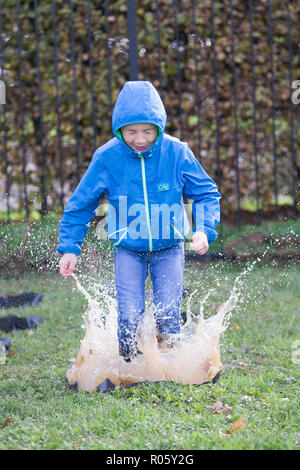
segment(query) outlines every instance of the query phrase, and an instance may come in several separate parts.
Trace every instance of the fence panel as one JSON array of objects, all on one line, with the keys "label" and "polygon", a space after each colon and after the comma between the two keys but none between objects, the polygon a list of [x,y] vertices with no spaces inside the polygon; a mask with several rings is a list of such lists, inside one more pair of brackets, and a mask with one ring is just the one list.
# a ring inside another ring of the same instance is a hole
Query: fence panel
[{"label": "fence panel", "polygon": [[298,160],[300,143],[299,126],[295,126],[296,114],[299,110],[297,86],[300,66],[298,53],[300,5],[288,0],[245,1],[227,0],[221,3],[214,0],[160,0],[70,1],[52,0],[47,2],[11,0],[0,2],[0,78],[5,87],[5,103],[0,103],[0,140],[1,162],[0,185],[0,220],[10,220],[16,211],[26,218],[36,209],[42,216],[51,211],[60,213],[88,164],[95,149],[111,138],[111,113],[119,90],[127,79],[151,80],[160,93],[168,113],[167,132],[187,141],[201,163],[218,184],[222,193],[222,212],[224,220],[235,223],[238,229],[248,220],[259,224],[264,217],[272,216],[276,219],[297,216],[297,179],[300,165]]}]

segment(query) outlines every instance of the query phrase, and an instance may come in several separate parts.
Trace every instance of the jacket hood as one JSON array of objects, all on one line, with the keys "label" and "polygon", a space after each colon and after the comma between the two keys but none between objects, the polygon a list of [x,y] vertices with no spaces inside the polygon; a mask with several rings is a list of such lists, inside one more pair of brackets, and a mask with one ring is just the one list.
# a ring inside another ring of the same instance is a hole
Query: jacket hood
[{"label": "jacket hood", "polygon": [[112,117],[112,129],[115,136],[121,138],[118,132],[120,128],[126,125],[144,123],[150,123],[156,125],[160,130],[160,134],[164,132],[166,124],[167,115],[161,99],[155,87],[148,81],[127,81],[120,92],[115,105]]}]

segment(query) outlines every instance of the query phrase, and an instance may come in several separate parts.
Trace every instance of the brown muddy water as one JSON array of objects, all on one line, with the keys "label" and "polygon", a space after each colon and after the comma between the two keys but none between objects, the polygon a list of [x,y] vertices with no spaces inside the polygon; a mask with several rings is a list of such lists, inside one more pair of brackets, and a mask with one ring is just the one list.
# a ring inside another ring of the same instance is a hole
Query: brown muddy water
[{"label": "brown muddy water", "polygon": [[[77,357],[65,374],[70,386],[76,383],[79,390],[92,391],[107,378],[116,386],[125,386],[136,382],[151,381],[172,381],[184,384],[199,384],[209,381],[223,368],[220,349],[220,337],[228,326],[231,312],[236,307],[239,297],[239,285],[247,270],[237,277],[229,297],[223,302],[212,316],[205,318],[204,305],[210,295],[210,291],[203,300],[198,300],[196,290],[189,297],[187,307],[187,321],[181,328],[180,340],[176,346],[171,348],[157,341],[155,323],[151,303],[146,304],[146,310],[138,332],[138,346],[142,354],[138,356],[129,363],[119,356],[117,333],[117,300],[106,293],[101,294],[101,303],[89,293],[74,274],[77,288],[87,300],[88,307],[83,316],[84,322],[85,335],[80,344],[79,351]],[[191,313],[191,302],[199,301],[199,314],[196,316]]]}]

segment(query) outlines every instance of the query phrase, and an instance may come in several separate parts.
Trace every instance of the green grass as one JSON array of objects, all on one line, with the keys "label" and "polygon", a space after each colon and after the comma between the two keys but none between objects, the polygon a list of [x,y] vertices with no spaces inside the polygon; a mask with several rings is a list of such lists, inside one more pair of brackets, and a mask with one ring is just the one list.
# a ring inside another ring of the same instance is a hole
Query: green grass
[{"label": "green grass", "polygon": [[[82,315],[86,307],[86,301],[74,287],[72,279],[63,279],[54,273],[43,274],[29,273],[18,279],[0,279],[0,293],[11,294],[32,290],[43,293],[44,297],[39,307],[9,310],[14,314],[25,316],[37,313],[44,321],[33,331],[18,331],[1,335],[10,337],[12,343],[11,350],[16,350],[0,368],[0,449],[142,449],[299,449],[299,369],[300,353],[294,350],[300,340],[299,323],[300,301],[299,282],[300,264],[275,267],[254,265],[242,287],[240,301],[221,340],[222,361],[225,367],[217,384],[199,386],[175,384],[142,385],[137,388],[115,391],[108,394],[69,390],[65,376],[71,358],[77,357],[80,341],[84,336]],[[227,299],[236,277],[245,267],[221,262],[198,266],[186,266],[184,286],[192,290],[197,289],[199,299],[203,298],[208,289],[215,286],[205,310],[206,315],[212,315],[219,304]],[[214,414],[211,407],[217,400],[233,409],[229,415]],[[239,418],[247,420],[243,432],[227,432],[233,424]],[[98,274],[101,279],[111,273],[111,264]],[[193,304],[193,310],[198,311],[199,305]],[[12,419],[3,427],[6,418]]]},{"label": "green grass", "polygon": [[[58,243],[58,230],[59,218],[53,213],[41,220],[28,224],[18,221],[0,226],[0,274],[10,277],[13,270],[22,274],[24,270],[32,267],[52,270],[56,264],[57,256],[56,247]],[[210,251],[216,252],[221,251],[227,252],[228,244],[240,241],[234,248],[236,255],[242,255],[265,254],[280,255],[286,259],[286,255],[299,256],[300,238],[300,221],[289,220],[285,222],[263,222],[260,226],[246,225],[239,230],[231,226],[223,225],[223,238],[219,237],[210,247]],[[106,240],[99,240],[95,229],[89,229],[82,247],[84,251],[97,251],[102,250],[112,253],[111,243]],[[248,236],[259,231],[265,236],[265,240],[259,244],[254,240],[243,241],[242,237]],[[185,248],[189,250],[189,239]],[[278,246],[279,241],[287,243]],[[220,225],[216,230],[220,232]]]},{"label": "green grass", "polygon": [[[230,242],[235,240],[245,235],[248,235],[254,232],[261,232],[267,236],[272,237],[277,237],[296,236],[300,234],[300,220],[286,220],[285,222],[279,221],[264,221],[259,225],[246,224],[240,228],[242,230],[238,230],[233,226],[229,226],[225,224],[223,232],[224,240],[226,242]],[[219,225],[217,229],[219,232]]]}]

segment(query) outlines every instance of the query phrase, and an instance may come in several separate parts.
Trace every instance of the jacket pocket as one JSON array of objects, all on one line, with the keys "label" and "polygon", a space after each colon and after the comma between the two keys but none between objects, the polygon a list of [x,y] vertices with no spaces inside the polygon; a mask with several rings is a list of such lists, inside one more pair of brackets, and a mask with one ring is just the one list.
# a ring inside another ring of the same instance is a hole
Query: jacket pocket
[{"label": "jacket pocket", "polygon": [[112,232],[108,237],[109,242],[110,240],[113,235],[120,234],[120,232],[123,232],[121,236],[119,237],[118,241],[117,241],[112,244],[116,247],[117,247],[124,237],[127,235],[128,229],[126,226],[125,228],[117,230],[118,231]]}]

